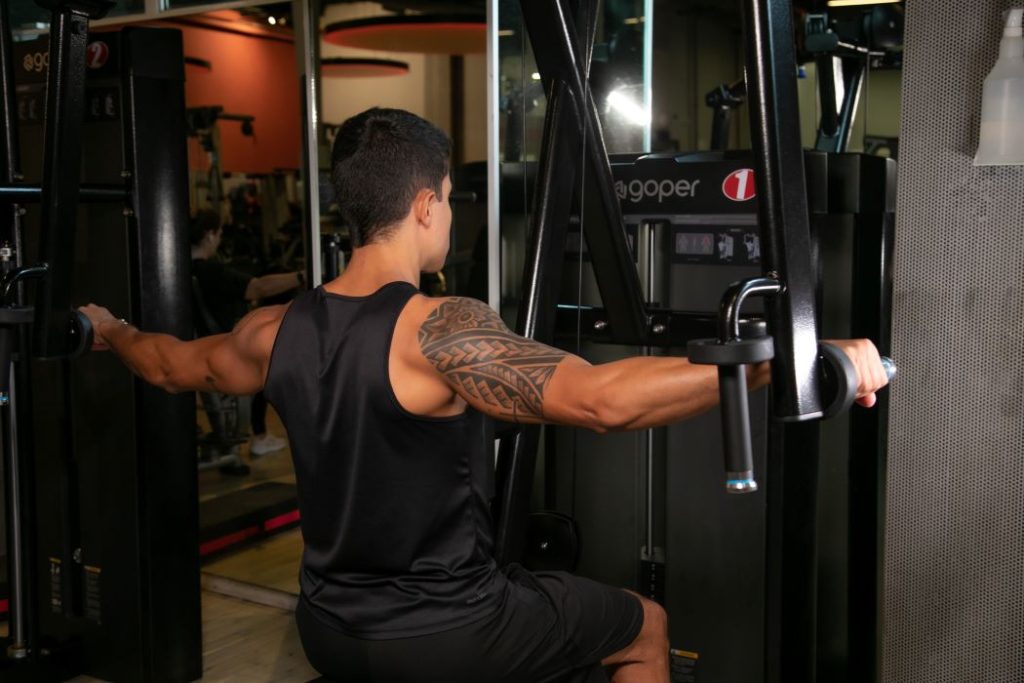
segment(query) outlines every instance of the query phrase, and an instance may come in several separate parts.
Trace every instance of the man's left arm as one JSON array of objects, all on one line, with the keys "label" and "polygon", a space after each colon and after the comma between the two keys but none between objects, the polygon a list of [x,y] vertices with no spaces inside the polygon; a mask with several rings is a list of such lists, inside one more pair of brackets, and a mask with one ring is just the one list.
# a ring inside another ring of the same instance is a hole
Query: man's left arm
[{"label": "man's left arm", "polygon": [[231,333],[214,335],[191,341],[184,341],[170,335],[143,332],[115,317],[105,308],[91,304],[80,309],[90,320],[93,326],[97,349],[110,348],[131,371],[145,381],[173,393],[188,391],[210,391],[240,395],[254,394],[262,388],[274,339],[286,306],[275,306],[256,309],[240,321]]}]

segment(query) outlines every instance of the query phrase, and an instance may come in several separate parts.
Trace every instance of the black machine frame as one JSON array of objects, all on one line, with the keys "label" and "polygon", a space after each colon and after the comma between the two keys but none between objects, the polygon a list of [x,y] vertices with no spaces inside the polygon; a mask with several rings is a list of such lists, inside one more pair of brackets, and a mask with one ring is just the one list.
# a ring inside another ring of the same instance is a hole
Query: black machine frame
[{"label": "black machine frame", "polygon": [[[772,683],[816,681],[817,571],[816,515],[822,403],[818,354],[819,284],[811,225],[794,74],[797,61],[791,2],[784,0],[744,0],[748,94],[758,191],[764,275],[779,286],[766,302],[766,320],[749,319],[743,335],[767,328],[775,338],[772,365],[773,419],[770,426],[767,489],[765,630],[765,680]],[[709,315],[648,308],[631,260],[598,114],[587,80],[596,32],[596,0],[551,0],[519,3],[548,100],[516,332],[551,344],[557,332],[585,330],[590,340],[651,347],[676,346],[696,336],[713,336],[718,322]],[[851,463],[849,525],[850,647],[855,681],[877,681],[881,624],[879,604],[884,475],[877,460]],[[528,508],[541,430],[527,425],[502,436],[498,454],[497,553],[499,563],[522,559],[526,547]],[[874,338],[883,354],[889,349],[892,223],[858,219],[854,248],[856,277],[852,335]],[[604,308],[560,307],[557,300],[568,225],[578,210]],[[851,451],[885,452],[885,397],[879,411],[857,411],[852,418]],[[842,111],[824,123],[822,145],[845,147],[849,132]],[[851,213],[876,217],[892,207],[853,207]],[[843,111],[852,112],[860,84],[859,78],[846,101]],[[891,165],[883,174],[883,186],[894,182]],[[581,181],[588,188],[581,198],[577,190]],[[843,189],[828,188],[841,201]]]},{"label": "black machine frame", "polygon": [[[201,677],[198,533],[198,497],[194,461],[181,453],[195,453],[193,395],[170,395],[135,379],[131,399],[135,425],[128,433],[134,447],[119,464],[118,485],[132,488],[133,498],[119,503],[124,513],[106,538],[121,535],[125,554],[115,560],[103,533],[83,529],[79,446],[72,435],[77,420],[72,403],[75,375],[73,359],[91,346],[89,323],[74,308],[72,279],[79,202],[121,204],[130,270],[130,318],[142,327],[187,338],[193,332],[189,306],[189,259],[182,231],[188,222],[187,160],[184,100],[184,62],[179,31],[129,28],[114,35],[120,70],[120,119],[122,126],[121,184],[81,184],[82,144],[89,20],[99,19],[115,4],[106,0],[42,0],[38,3],[52,11],[42,182],[37,185],[21,182],[12,32],[5,2],[0,15],[0,145],[0,252],[5,300],[0,303],[1,368],[12,370],[13,384],[0,398],[3,421],[10,580],[9,636],[0,657],[0,677],[5,681],[58,681],[86,671],[112,680],[183,681]],[[34,362],[56,367],[59,384],[35,390],[60,394],[52,418],[60,427],[58,469],[45,476],[58,482],[56,499],[41,507],[31,390]],[[51,581],[40,582],[40,519],[55,514],[46,527],[59,530],[59,557],[50,558]],[[38,266],[25,264],[24,204],[41,205]],[[40,280],[32,303],[22,282],[30,278]],[[130,579],[115,588],[100,575]]]}]

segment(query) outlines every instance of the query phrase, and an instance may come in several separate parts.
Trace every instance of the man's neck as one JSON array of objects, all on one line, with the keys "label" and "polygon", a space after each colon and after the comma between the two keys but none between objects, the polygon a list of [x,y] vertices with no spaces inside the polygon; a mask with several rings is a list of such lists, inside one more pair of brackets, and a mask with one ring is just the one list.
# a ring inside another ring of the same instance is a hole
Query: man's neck
[{"label": "man's neck", "polygon": [[391,282],[407,282],[418,287],[420,278],[419,265],[405,250],[391,243],[369,245],[355,249],[342,275],[327,285],[327,290],[345,294],[358,295],[370,293]]}]

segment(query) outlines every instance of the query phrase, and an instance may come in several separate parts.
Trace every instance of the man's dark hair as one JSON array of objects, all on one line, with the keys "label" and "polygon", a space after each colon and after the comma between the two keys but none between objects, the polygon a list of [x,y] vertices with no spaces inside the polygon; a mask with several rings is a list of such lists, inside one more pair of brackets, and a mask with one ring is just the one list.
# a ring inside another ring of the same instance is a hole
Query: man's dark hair
[{"label": "man's dark hair", "polygon": [[429,122],[407,111],[394,109],[372,108],[347,120],[339,127],[332,154],[332,178],[338,205],[344,219],[353,231],[351,238],[354,246],[363,246],[387,237],[392,227],[407,215],[418,191],[429,188],[441,196],[443,180],[448,173],[451,142],[445,133]]},{"label": "man's dark hair", "polygon": [[217,231],[221,226],[221,222],[220,215],[216,211],[209,209],[202,209],[197,211],[190,221],[189,230],[190,241],[192,245],[199,245],[203,238],[207,233]]}]

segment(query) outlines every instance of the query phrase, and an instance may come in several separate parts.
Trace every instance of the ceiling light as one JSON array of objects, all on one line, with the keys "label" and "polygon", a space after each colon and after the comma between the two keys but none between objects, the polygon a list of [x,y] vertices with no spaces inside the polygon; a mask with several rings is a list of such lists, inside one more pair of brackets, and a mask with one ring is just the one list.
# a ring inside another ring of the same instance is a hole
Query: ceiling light
[{"label": "ceiling light", "polygon": [[828,0],[828,6],[833,7],[859,6],[866,5],[889,4],[894,4],[900,2],[900,0]]},{"label": "ceiling light", "polygon": [[638,25],[644,22],[644,17],[629,17],[624,19],[623,23],[626,25]]},{"label": "ceiling light", "polygon": [[531,79],[534,81],[540,81],[541,79],[541,75],[537,72],[535,72],[531,74]]},{"label": "ceiling light", "polygon": [[277,20],[274,16],[270,16],[266,19],[268,23],[273,26],[277,24]]}]

